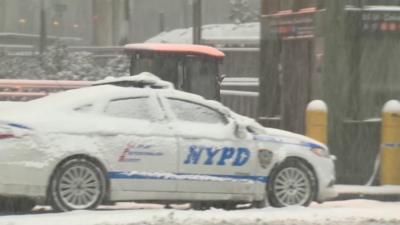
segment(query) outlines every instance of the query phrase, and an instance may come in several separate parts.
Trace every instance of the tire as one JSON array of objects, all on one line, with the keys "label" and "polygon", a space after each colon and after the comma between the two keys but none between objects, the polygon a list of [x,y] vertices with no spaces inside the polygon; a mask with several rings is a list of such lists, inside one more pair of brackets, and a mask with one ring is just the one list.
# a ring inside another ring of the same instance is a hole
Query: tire
[{"label": "tire", "polygon": [[252,203],[251,207],[259,209],[264,208],[267,206],[266,200],[261,200],[263,201],[256,201],[252,202]]},{"label": "tire", "polygon": [[211,206],[211,204],[204,202],[192,202],[191,204],[191,208],[194,210],[200,211],[209,210]]},{"label": "tire", "polygon": [[294,205],[309,206],[311,202],[315,199],[317,187],[316,179],[314,173],[301,161],[293,158],[289,158],[282,163],[273,170],[270,177],[270,181],[267,186],[267,190],[268,200],[271,206],[276,207],[284,207]]},{"label": "tire", "polygon": [[201,211],[208,210],[212,207],[217,209],[230,210],[235,210],[237,205],[235,202],[224,201],[222,202],[192,202],[191,205],[191,209]]},{"label": "tire", "polygon": [[96,208],[103,200],[106,194],[106,178],[101,168],[93,162],[83,158],[73,159],[66,162],[59,166],[54,173],[50,182],[49,193],[50,204],[54,210],[59,211],[81,210],[92,209]]},{"label": "tire", "polygon": [[12,198],[14,197],[4,197],[0,198],[0,212],[3,213],[14,213],[18,214],[29,213],[33,209],[36,204],[34,200],[28,198],[18,197]]}]

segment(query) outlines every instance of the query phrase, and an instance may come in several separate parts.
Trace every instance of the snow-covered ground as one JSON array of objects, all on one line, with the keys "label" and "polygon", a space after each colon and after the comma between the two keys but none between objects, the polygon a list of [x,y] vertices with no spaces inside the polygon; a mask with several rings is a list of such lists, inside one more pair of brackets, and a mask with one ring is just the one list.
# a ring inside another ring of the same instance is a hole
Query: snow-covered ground
[{"label": "snow-covered ground", "polygon": [[[253,23],[233,24],[210,24],[202,26],[202,38],[205,42],[218,43],[220,42],[225,43],[231,43],[229,42],[238,43],[256,43],[259,41],[260,33],[260,24],[257,22],[251,22]],[[147,40],[146,42],[151,43],[185,43],[189,44],[192,43],[192,28],[184,28],[182,29],[177,29],[169,31],[163,32]]]},{"label": "snow-covered ground", "polygon": [[314,203],[309,208],[299,207],[292,207],[280,209],[267,207],[262,209],[245,209],[229,211],[214,209],[203,211],[195,211],[187,209],[187,205],[181,205],[174,209],[163,209],[163,205],[158,205],[127,203],[121,203],[114,206],[104,206],[97,210],[93,211],[78,211],[63,213],[50,213],[46,207],[36,207],[34,213],[27,215],[8,215],[0,216],[0,225],[102,225],[160,225],[164,224],[175,225],[254,225],[299,225],[303,224],[310,225],[335,225],[339,224],[344,225],[379,225],[383,224],[388,225],[400,224],[400,202],[383,202],[368,200],[350,200],[346,201],[334,201],[321,204]]}]

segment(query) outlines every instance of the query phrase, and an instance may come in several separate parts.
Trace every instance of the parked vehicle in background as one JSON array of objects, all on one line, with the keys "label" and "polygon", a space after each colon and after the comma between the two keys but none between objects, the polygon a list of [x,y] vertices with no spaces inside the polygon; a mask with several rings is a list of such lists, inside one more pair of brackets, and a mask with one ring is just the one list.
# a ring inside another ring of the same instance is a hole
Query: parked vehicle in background
[{"label": "parked vehicle in background", "polygon": [[130,74],[133,75],[143,72],[150,72],[157,75],[162,79],[170,82],[174,84],[176,89],[181,90],[200,95],[207,99],[220,99],[220,90],[219,83],[222,75],[221,66],[225,54],[218,49],[208,46],[203,45],[181,44],[149,43],[142,43],[138,44],[128,44],[123,48],[131,60],[130,69]]}]

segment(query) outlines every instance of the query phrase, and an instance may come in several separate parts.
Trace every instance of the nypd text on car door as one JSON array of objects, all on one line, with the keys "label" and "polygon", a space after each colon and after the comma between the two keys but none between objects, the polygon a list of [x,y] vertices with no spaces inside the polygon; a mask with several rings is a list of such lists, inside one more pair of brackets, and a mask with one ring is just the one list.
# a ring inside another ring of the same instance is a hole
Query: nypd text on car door
[{"label": "nypd text on car door", "polygon": [[173,116],[173,128],[179,138],[179,147],[178,172],[183,176],[178,182],[178,191],[184,192],[213,193],[251,193],[255,177],[250,175],[254,171],[255,159],[251,151],[254,147],[254,142],[237,137],[235,133],[235,124],[233,120],[227,118],[224,114],[209,106],[176,96],[167,96],[164,100],[169,107],[169,111]]}]

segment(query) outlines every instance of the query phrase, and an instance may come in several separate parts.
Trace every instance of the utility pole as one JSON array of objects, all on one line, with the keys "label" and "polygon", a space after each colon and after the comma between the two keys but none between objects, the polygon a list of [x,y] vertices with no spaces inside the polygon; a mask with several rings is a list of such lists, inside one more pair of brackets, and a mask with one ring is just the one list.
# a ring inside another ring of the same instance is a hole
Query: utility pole
[{"label": "utility pole", "polygon": [[193,44],[201,44],[202,36],[202,29],[201,31],[202,25],[202,0],[193,0]]},{"label": "utility pole", "polygon": [[112,27],[113,21],[113,17],[112,19],[113,11],[112,13],[113,7],[112,0],[92,0],[93,20],[93,45],[101,45],[105,46],[108,45],[112,45],[113,39],[113,31]]},{"label": "utility pole", "polygon": [[280,127],[280,122],[277,117],[280,113],[281,102],[279,77],[280,71],[279,72],[280,56],[280,43],[274,22],[268,15],[278,12],[279,1],[275,0],[261,0],[261,27],[260,50],[260,76],[259,101],[258,112],[259,120],[264,126]]},{"label": "utility pole", "polygon": [[41,0],[40,3],[40,33],[39,44],[39,48],[40,56],[42,56],[46,48],[47,44],[47,35],[46,18],[46,14],[44,0]]}]

